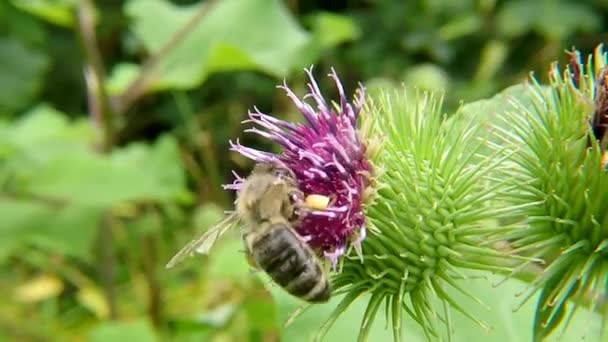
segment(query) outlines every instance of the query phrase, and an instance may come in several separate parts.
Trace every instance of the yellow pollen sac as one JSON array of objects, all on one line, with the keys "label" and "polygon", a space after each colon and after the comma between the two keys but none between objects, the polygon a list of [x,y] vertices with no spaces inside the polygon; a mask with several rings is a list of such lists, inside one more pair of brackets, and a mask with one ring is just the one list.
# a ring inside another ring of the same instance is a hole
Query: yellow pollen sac
[{"label": "yellow pollen sac", "polygon": [[316,194],[311,194],[306,197],[305,201],[305,205],[310,208],[312,209],[323,210],[327,209],[328,206],[331,199],[327,196]]},{"label": "yellow pollen sac", "polygon": [[606,170],[606,169],[608,166],[608,151],[605,151],[603,155],[602,154],[602,159],[601,163],[602,169]]}]

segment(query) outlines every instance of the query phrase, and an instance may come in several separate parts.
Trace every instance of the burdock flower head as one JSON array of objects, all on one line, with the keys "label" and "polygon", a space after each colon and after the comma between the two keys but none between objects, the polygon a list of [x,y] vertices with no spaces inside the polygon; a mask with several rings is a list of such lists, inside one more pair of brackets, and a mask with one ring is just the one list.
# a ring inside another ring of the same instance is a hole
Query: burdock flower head
[{"label": "burdock flower head", "polygon": [[[345,254],[350,243],[359,253],[361,243],[366,236],[365,219],[363,204],[367,198],[372,180],[373,169],[368,157],[368,149],[357,127],[358,117],[363,107],[365,94],[364,89],[361,85],[352,104],[348,100],[337,74],[333,71],[328,75],[334,79],[339,95],[339,104],[328,103],[322,95],[319,88],[312,75],[312,69],[306,70],[310,80],[308,84],[310,92],[300,100],[285,83],[278,87],[284,89],[305,118],[305,123],[289,123],[260,112],[257,108],[249,114],[249,118],[246,122],[256,125],[246,130],[276,142],[282,146],[282,151],[278,154],[261,151],[235,143],[231,143],[231,149],[259,163],[269,163],[288,167],[295,175],[301,191],[306,195],[322,195],[330,199],[326,209],[307,211],[295,229],[316,250],[330,260],[335,267],[341,255]],[[241,180],[237,178],[236,182],[226,187],[237,190]],[[308,98],[312,98],[317,108],[304,101]]]},{"label": "burdock flower head", "polygon": [[[513,259],[496,250],[492,243],[501,235],[514,229],[491,223],[513,209],[498,206],[495,196],[505,190],[503,181],[496,183],[494,177],[501,165],[500,153],[486,154],[481,153],[490,141],[475,119],[460,111],[450,119],[442,110],[442,99],[431,94],[408,99],[404,88],[384,93],[375,104],[366,97],[361,86],[354,101],[350,104],[334,71],[329,75],[336,83],[340,99],[338,104],[328,105],[308,69],[310,93],[299,99],[286,85],[282,86],[304,116],[305,122],[298,124],[285,122],[256,111],[250,113],[248,122],[256,124],[249,130],[282,145],[282,151],[277,154],[257,150],[235,143],[232,149],[257,162],[272,163],[290,168],[294,173],[305,195],[318,194],[332,199],[324,210],[308,212],[295,230],[336,265],[340,255],[340,270],[332,275],[332,294],[337,297],[344,294],[324,325],[320,327],[317,338],[321,338],[344,311],[363,294],[371,294],[360,329],[360,341],[365,339],[380,308],[385,307],[396,341],[400,340],[404,313],[420,324],[429,341],[441,335],[437,325],[445,323],[450,334],[450,310],[458,311],[482,324],[464,309],[448,291],[461,292],[474,298],[456,279],[464,277],[460,268],[489,271],[510,272]],[[350,242],[358,255],[346,253]],[[242,181],[238,180],[228,188],[238,189]],[[437,298],[443,305],[441,310],[433,304]],[[309,98],[315,102],[316,108],[304,101]]]},{"label": "burdock flower head", "polygon": [[566,329],[575,313],[584,305],[601,315],[604,326],[608,326],[608,201],[608,177],[602,155],[605,151],[603,126],[606,110],[606,71],[608,56],[600,45],[585,63],[581,63],[578,52],[574,51],[568,68],[562,71],[555,62],[550,70],[548,87],[541,87],[534,79],[529,89],[533,99],[531,107],[516,102],[513,111],[505,119],[510,130],[501,131],[514,165],[509,172],[519,178],[517,191],[506,192],[505,199],[517,207],[520,215],[527,218],[526,226],[506,237],[517,252],[544,260],[546,264],[542,272],[531,282],[523,302],[540,290],[540,296],[537,302],[534,328],[535,338],[542,340],[559,326]]}]

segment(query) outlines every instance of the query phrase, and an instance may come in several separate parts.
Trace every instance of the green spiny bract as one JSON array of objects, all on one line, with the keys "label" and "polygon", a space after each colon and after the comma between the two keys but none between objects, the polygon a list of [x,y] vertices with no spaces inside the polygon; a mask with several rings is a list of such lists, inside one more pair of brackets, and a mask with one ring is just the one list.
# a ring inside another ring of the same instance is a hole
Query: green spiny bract
[{"label": "green spiny bract", "polygon": [[[513,260],[494,248],[488,237],[503,234],[512,228],[499,227],[495,222],[507,210],[496,207],[493,200],[505,185],[492,180],[494,172],[502,163],[498,158],[477,153],[488,143],[476,122],[460,123],[467,120],[448,120],[441,107],[442,99],[430,94],[407,100],[404,90],[384,94],[377,105],[371,105],[366,112],[363,125],[367,136],[382,137],[381,147],[371,158],[378,173],[375,178],[377,192],[372,203],[366,209],[369,233],[362,246],[362,258],[351,252],[342,262],[340,272],[332,279],[337,294],[344,293],[345,297],[321,330],[319,336],[323,335],[337,318],[359,295],[366,293],[372,294],[360,328],[360,340],[365,340],[378,311],[385,311],[392,325],[395,341],[400,339],[403,313],[418,322],[429,340],[436,340],[440,337],[439,324],[445,324],[450,335],[450,307],[473,319],[483,326],[482,322],[473,317],[447,293],[449,287],[470,297],[475,298],[457,283],[456,279],[463,279],[461,268],[489,271],[509,272]],[[443,304],[436,308],[432,303],[438,299]]]},{"label": "green spiny bract", "polygon": [[519,179],[516,190],[507,193],[504,200],[515,206],[536,203],[532,206],[522,206],[517,214],[526,217],[526,227],[514,231],[509,237],[516,252],[547,261],[543,271],[532,283],[522,304],[540,289],[534,326],[535,339],[539,340],[548,335],[562,322],[564,330],[573,315],[581,306],[587,306],[603,315],[604,325],[608,324],[608,306],[607,302],[608,282],[608,174],[603,169],[601,163],[601,151],[596,141],[590,137],[589,118],[593,114],[594,82],[596,72],[606,64],[606,56],[598,48],[594,58],[590,57],[586,66],[571,62],[570,68],[562,73],[555,63],[551,69],[549,87],[542,87],[533,79],[528,88],[534,104],[527,107],[514,102],[514,108],[498,129],[505,144],[509,146],[513,167],[507,174]]}]

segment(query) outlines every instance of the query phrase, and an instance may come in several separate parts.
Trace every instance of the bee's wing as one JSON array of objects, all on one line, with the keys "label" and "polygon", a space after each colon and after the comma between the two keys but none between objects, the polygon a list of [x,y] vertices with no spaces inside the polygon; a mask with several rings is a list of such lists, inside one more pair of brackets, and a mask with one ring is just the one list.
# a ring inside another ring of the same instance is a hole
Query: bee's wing
[{"label": "bee's wing", "polygon": [[238,224],[239,221],[236,213],[232,213],[223,220],[212,227],[199,237],[194,239],[180,250],[167,264],[165,268],[171,268],[178,264],[188,257],[195,253],[204,254],[208,254],[211,248],[220,237],[233,227]]}]

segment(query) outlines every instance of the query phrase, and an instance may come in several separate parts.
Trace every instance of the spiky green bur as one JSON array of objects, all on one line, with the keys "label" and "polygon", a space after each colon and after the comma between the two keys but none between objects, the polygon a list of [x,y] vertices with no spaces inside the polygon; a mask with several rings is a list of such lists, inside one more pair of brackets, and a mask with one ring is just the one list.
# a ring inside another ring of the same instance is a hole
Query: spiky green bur
[{"label": "spiky green bur", "polygon": [[[360,340],[365,340],[378,311],[385,311],[392,325],[395,340],[400,340],[402,322],[405,313],[421,325],[428,339],[436,341],[441,334],[438,326],[446,325],[450,334],[450,309],[454,309],[482,324],[449,296],[446,290],[449,286],[470,297],[475,298],[455,281],[464,277],[459,268],[508,272],[507,259],[492,247],[487,238],[507,229],[490,225],[503,211],[492,206],[493,200],[503,183],[491,181],[492,175],[501,162],[496,158],[475,153],[488,142],[479,136],[479,130],[473,121],[464,126],[451,124],[442,111],[442,99],[432,95],[425,95],[408,100],[404,90],[384,94],[378,103],[369,109],[362,128],[366,135],[384,138],[381,147],[372,158],[376,171],[377,193],[366,211],[369,233],[362,246],[362,258],[352,252],[343,261],[340,272],[333,279],[335,293],[344,293],[345,297],[320,332],[321,337],[336,319],[359,295],[366,293],[372,294],[360,327]],[[442,303],[437,307],[431,303],[438,301]]]},{"label": "spiky green bur", "polygon": [[537,341],[549,334],[562,322],[564,330],[573,315],[582,304],[602,313],[604,325],[608,324],[608,306],[607,302],[608,282],[608,173],[601,168],[601,151],[595,140],[591,139],[591,147],[587,147],[590,132],[589,119],[593,112],[594,74],[607,63],[605,54],[598,50],[585,66],[578,63],[562,73],[555,63],[551,69],[549,87],[541,87],[534,79],[529,85],[529,91],[534,105],[526,107],[514,102],[514,109],[497,128],[511,155],[513,166],[507,174],[518,179],[516,189],[505,194],[505,201],[520,208],[516,213],[528,218],[526,227],[516,230],[509,237],[516,252],[546,260],[547,264],[543,271],[530,285],[522,304],[540,289],[541,294],[537,303],[534,332]]}]

